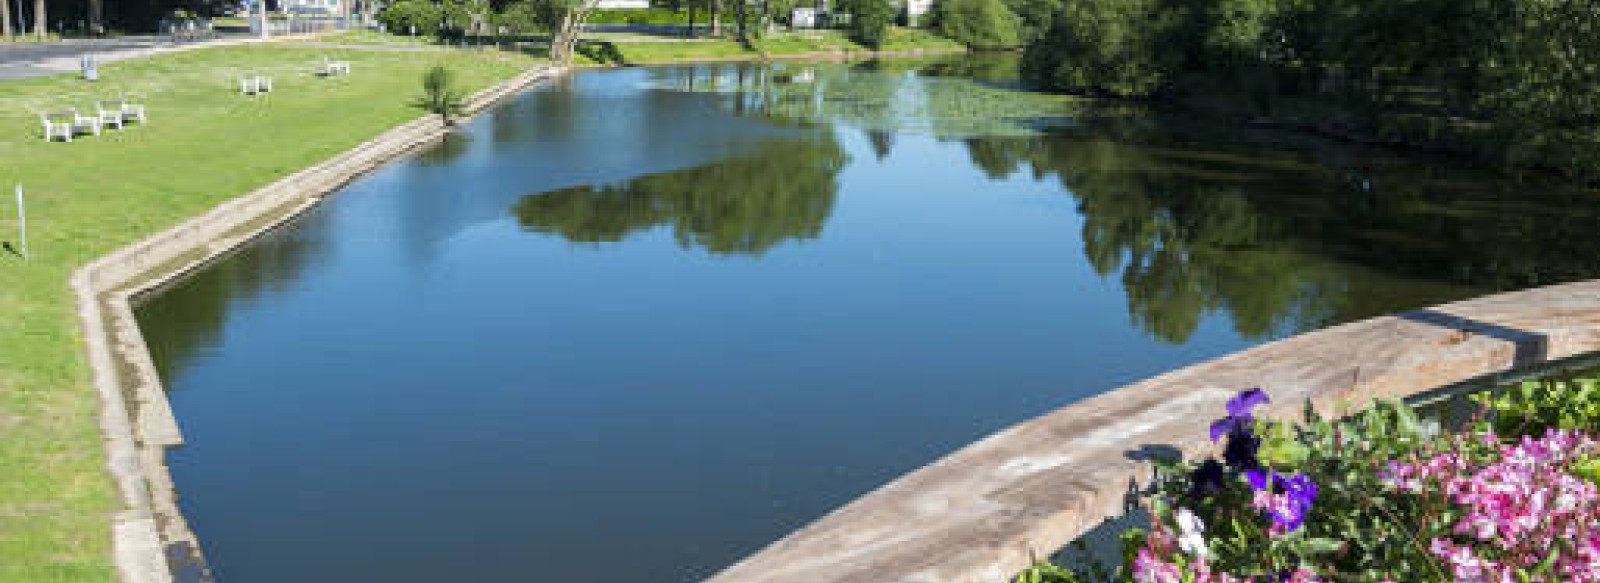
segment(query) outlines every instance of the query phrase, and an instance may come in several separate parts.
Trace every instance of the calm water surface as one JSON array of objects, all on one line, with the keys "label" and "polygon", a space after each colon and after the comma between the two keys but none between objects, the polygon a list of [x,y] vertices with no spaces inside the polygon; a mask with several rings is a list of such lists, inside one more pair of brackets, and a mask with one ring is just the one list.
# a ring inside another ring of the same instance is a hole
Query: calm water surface
[{"label": "calm water surface", "polygon": [[1148,115],[1070,116],[1054,101],[1004,99],[1005,63],[656,68],[587,72],[517,99],[469,124],[445,144],[363,178],[300,221],[152,300],[139,311],[188,441],[170,460],[185,509],[221,582],[695,581],[886,481],[997,429],[1146,376],[1306,329],[1477,294],[1600,275],[1600,195],[1488,175],[1449,161],[1412,158]]}]

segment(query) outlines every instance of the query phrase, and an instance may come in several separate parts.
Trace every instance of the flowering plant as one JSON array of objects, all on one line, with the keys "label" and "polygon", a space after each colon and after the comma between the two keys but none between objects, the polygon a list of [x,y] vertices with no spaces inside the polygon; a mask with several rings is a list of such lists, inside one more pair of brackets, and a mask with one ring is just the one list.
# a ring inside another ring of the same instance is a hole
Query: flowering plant
[{"label": "flowering plant", "polygon": [[1114,569],[1101,567],[1082,572],[1046,564],[1024,572],[1023,583],[1133,582],[1137,583],[1424,582],[1520,583],[1549,582],[1600,583],[1600,410],[1600,384],[1543,382],[1544,390],[1516,389],[1478,398],[1484,412],[1452,435],[1401,403],[1380,403],[1350,419],[1320,420],[1309,407],[1300,423],[1273,422],[1258,417],[1255,409],[1272,401],[1263,390],[1244,391],[1230,400],[1209,433],[1217,454],[1194,462],[1161,462],[1145,503],[1150,529],[1125,535],[1125,563]]}]

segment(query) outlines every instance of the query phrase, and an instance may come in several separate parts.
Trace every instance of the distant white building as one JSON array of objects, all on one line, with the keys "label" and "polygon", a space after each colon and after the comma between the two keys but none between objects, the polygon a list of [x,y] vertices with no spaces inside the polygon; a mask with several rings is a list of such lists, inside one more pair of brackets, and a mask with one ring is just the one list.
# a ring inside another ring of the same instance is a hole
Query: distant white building
[{"label": "distant white building", "polygon": [[343,14],[340,0],[280,0],[280,6],[283,11],[299,14],[318,14],[339,15]]},{"label": "distant white building", "polygon": [[597,8],[605,10],[621,10],[644,9],[650,8],[650,4],[649,0],[598,0]]},{"label": "distant white building", "polygon": [[930,12],[933,4],[933,0],[904,0],[904,8],[908,24],[915,25],[920,22],[924,16]]}]

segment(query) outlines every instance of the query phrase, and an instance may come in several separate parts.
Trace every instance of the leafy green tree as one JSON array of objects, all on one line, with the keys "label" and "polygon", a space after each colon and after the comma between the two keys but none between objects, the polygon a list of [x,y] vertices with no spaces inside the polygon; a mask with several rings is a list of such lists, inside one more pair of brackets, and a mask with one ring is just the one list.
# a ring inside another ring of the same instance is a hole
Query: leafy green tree
[{"label": "leafy green tree", "polygon": [[1088,0],[1068,3],[1055,19],[1049,32],[1038,41],[1028,46],[1022,66],[1023,77],[1031,83],[1044,88],[1070,92],[1132,96],[1146,96],[1156,92],[1169,80],[1182,54],[1157,42],[1172,28],[1171,15],[1162,9],[1161,0]]},{"label": "leafy green tree", "polygon": [[580,242],[620,242],[632,233],[669,225],[680,245],[701,248],[716,254],[761,254],[786,241],[818,238],[835,202],[838,176],[848,159],[830,132],[822,132],[803,140],[785,139],[769,140],[743,156],[728,161],[679,171],[646,176],[618,185],[576,187],[528,196],[518,203],[513,212],[525,230],[555,234]]},{"label": "leafy green tree", "polygon": [[897,7],[894,0],[848,0],[840,4],[850,15],[848,31],[852,40],[867,47],[875,49],[882,47],[887,38],[887,34],[897,15]]},{"label": "leafy green tree", "polygon": [[418,101],[419,106],[430,113],[439,115],[447,125],[453,124],[454,117],[465,113],[465,94],[455,86],[452,71],[441,65],[433,65],[425,71],[422,80],[423,94]]},{"label": "leafy green tree", "polygon": [[1000,49],[1021,46],[1024,42],[1021,19],[1010,10],[1002,0],[940,0],[934,4],[932,27],[941,35],[976,49]]}]

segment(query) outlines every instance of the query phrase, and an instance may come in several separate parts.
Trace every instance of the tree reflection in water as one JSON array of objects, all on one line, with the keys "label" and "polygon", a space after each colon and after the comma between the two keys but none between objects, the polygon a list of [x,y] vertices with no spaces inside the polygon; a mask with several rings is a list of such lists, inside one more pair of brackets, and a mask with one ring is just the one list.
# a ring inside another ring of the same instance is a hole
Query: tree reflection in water
[{"label": "tree reflection in water", "polygon": [[1107,121],[1074,131],[1033,138],[970,138],[964,141],[973,164],[991,178],[1002,179],[1026,170],[1036,177],[1053,176],[1079,201],[1086,258],[1101,275],[1120,277],[1132,320],[1148,333],[1173,344],[1187,341],[1207,312],[1227,312],[1238,333],[1249,338],[1273,337],[1484,293],[1600,276],[1600,257],[1591,252],[1600,242],[1600,193],[1548,181],[1513,182],[1483,171],[1466,170],[1437,160],[1402,159],[1391,154],[1262,133],[1145,118]]},{"label": "tree reflection in water", "polygon": [[575,242],[616,242],[636,232],[670,224],[680,246],[699,247],[716,254],[760,254],[786,241],[818,238],[835,202],[839,173],[849,160],[830,131],[816,131],[807,139],[774,139],[762,143],[750,152],[724,162],[641,177],[616,185],[575,187],[529,196],[520,201],[513,211],[520,224],[529,231],[556,234]]}]

